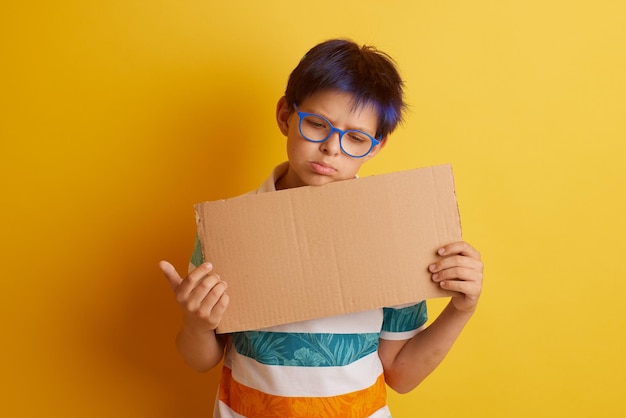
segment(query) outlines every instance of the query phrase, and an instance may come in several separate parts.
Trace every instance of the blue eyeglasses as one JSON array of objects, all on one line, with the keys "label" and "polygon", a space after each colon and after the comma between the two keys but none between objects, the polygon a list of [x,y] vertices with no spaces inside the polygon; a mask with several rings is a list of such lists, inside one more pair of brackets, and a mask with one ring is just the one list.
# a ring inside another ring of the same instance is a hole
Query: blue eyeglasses
[{"label": "blue eyeglasses", "polygon": [[347,155],[354,158],[360,158],[364,157],[377,145],[382,141],[382,133],[377,140],[370,135],[360,130],[342,130],[334,127],[331,122],[322,116],[315,114],[300,111],[297,105],[293,104],[299,116],[299,131],[302,137],[311,142],[321,143],[327,141],[336,131],[339,135],[339,142],[342,152]]}]

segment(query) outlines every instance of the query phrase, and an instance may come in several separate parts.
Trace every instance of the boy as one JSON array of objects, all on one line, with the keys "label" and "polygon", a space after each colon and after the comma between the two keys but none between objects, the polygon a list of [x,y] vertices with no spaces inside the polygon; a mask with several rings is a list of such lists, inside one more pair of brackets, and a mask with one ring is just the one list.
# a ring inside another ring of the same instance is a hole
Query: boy
[{"label": "boy", "polygon": [[[464,241],[443,246],[433,257],[433,263],[425,267],[441,287],[459,292],[431,325],[426,328],[426,305],[424,301],[408,306],[387,308],[226,335],[216,335],[215,331],[229,303],[226,282],[212,271],[211,263],[203,261],[197,244],[188,276],[183,280],[171,264],[163,261],[160,266],[174,290],[183,314],[182,326],[177,338],[177,347],[188,364],[199,371],[210,370],[225,357],[215,411],[215,417],[259,416],[263,417],[332,416],[388,417],[390,413],[386,401],[386,385],[401,393],[410,391],[432,372],[443,359],[475,310],[482,287],[482,265],[479,253]],[[377,155],[387,143],[388,136],[400,121],[404,105],[401,79],[392,60],[385,54],[370,47],[361,47],[348,40],[331,40],[317,45],[308,52],[290,75],[285,95],[278,101],[276,115],[279,129],[287,138],[288,162],[281,164],[255,193],[261,193],[307,185],[318,186],[355,177],[362,164]]]}]

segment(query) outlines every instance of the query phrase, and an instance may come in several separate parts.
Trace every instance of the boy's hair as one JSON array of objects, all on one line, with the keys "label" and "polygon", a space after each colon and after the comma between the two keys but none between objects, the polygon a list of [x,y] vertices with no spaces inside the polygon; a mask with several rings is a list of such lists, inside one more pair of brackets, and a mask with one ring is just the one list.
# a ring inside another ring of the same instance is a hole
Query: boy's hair
[{"label": "boy's hair", "polygon": [[355,99],[355,107],[372,105],[378,114],[378,130],[376,134],[384,137],[393,131],[402,120],[402,113],[406,105],[403,99],[403,82],[392,58],[388,55],[372,46],[360,46],[352,41],[344,39],[333,39],[321,43],[310,49],[290,75],[285,94],[288,105],[293,109],[294,104],[298,104],[318,91],[327,90],[336,90],[352,94]]}]

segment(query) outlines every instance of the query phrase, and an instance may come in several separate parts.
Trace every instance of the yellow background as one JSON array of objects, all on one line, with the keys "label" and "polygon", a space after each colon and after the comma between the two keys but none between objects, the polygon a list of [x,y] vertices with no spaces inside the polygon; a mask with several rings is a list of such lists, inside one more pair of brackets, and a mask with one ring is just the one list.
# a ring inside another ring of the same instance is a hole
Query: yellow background
[{"label": "yellow background", "polygon": [[[454,167],[465,238],[481,250],[487,267],[480,309],[440,368],[410,395],[390,397],[395,417],[595,417],[625,415],[626,353],[625,173],[626,5],[623,1],[410,1],[225,2],[191,1],[23,2],[8,0],[0,10],[0,159],[2,294],[0,313],[2,323],[0,417],[164,417],[209,416],[218,374],[197,374],[183,365],[172,344],[180,314],[156,262],[165,257],[184,270],[193,245],[195,230],[192,203],[237,195],[256,187],[285,156],[284,141],[274,122],[274,108],[292,68],[311,45],[331,37],[345,36],[376,45],[396,58],[406,83],[410,112],[386,149],[363,169],[362,176],[449,162]],[[442,300],[431,303],[433,314],[442,306]]]}]

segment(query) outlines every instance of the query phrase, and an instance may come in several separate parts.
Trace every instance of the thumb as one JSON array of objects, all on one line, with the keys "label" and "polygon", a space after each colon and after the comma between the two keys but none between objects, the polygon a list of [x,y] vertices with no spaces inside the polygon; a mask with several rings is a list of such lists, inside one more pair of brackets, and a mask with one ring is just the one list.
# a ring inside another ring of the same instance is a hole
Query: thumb
[{"label": "thumb", "polygon": [[162,271],[168,280],[170,285],[175,291],[182,281],[182,279],[178,273],[173,265],[166,261],[160,261],[159,266]]}]

